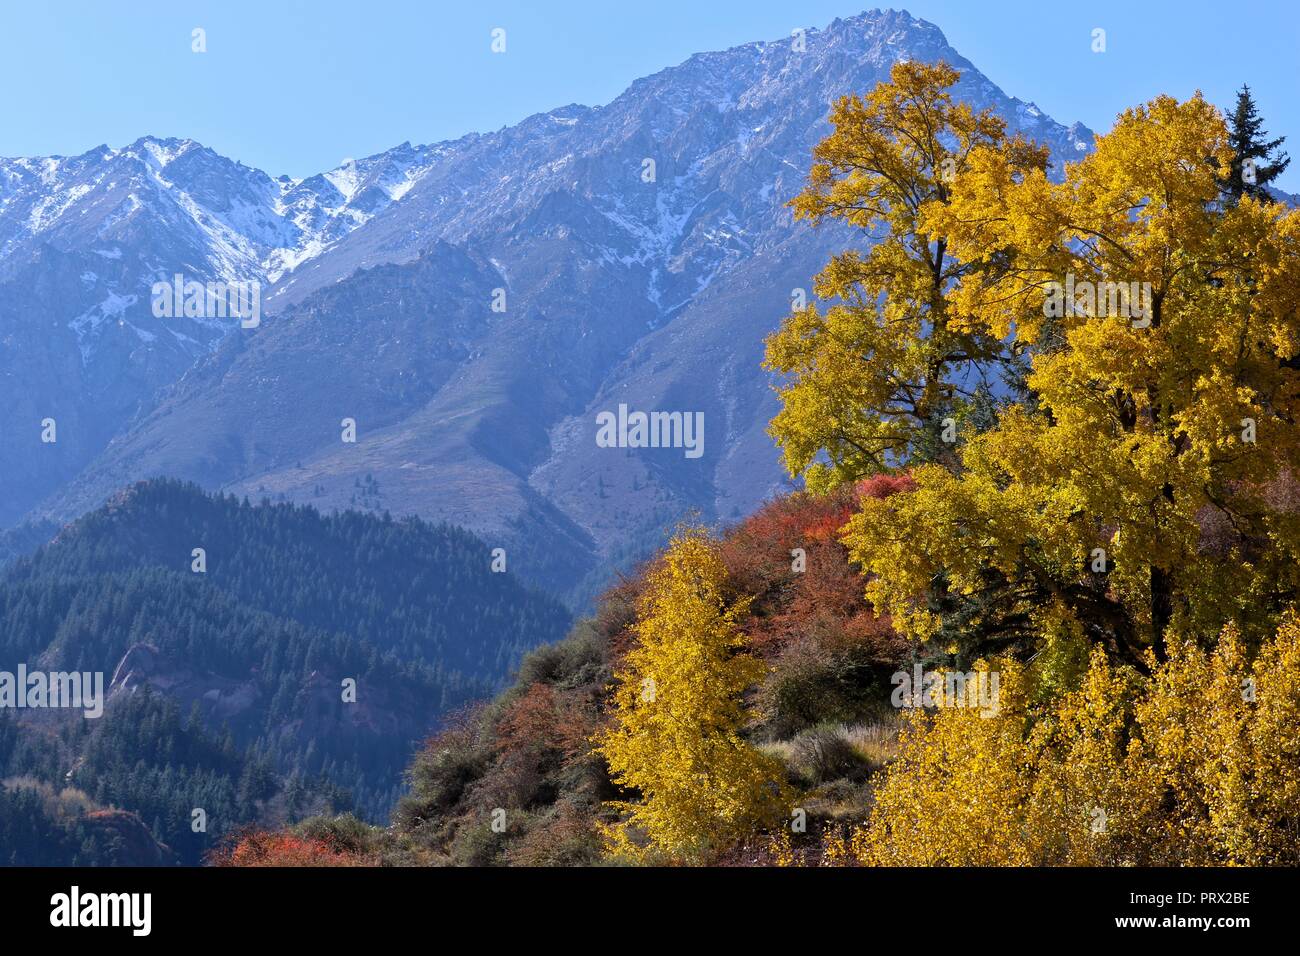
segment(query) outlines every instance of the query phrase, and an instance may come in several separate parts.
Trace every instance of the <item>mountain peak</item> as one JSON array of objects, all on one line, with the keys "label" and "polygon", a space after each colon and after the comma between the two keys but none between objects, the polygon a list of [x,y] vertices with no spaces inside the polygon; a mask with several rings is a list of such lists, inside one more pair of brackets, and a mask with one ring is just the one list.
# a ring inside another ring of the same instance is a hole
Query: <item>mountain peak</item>
[{"label": "mountain peak", "polygon": [[[453,520],[510,548],[512,569],[561,588],[633,554],[677,515],[694,509],[711,521],[743,515],[785,481],[766,430],[774,402],[761,366],[762,341],[832,253],[861,238],[793,222],[787,203],[804,187],[814,145],[827,134],[829,103],[873,88],[898,60],[945,60],[962,72],[954,95],[1050,147],[1058,162],[1088,148],[1092,136],[1006,94],[949,46],[937,26],[899,10],[873,10],[795,35],[697,55],[639,80],[603,107],[567,104],[503,128],[422,147],[408,142],[303,179],[272,179],[187,140],[144,137],[133,149],[147,160],[127,171],[96,163],[17,171],[16,190],[0,174],[0,265],[8,248],[57,246],[62,282],[35,275],[21,287],[51,292],[14,310],[71,324],[74,367],[90,381],[121,383],[112,403],[81,401],[97,435],[60,471],[21,479],[9,509],[72,518],[133,478],[167,474],[254,496],[268,494],[325,508],[365,507]],[[708,430],[705,459],[604,454],[589,432],[595,415],[621,403],[634,407],[700,410]],[[150,283],[173,274],[260,280],[263,323],[254,331],[184,320],[158,321],[149,312]],[[50,458],[1,450],[0,465],[30,469]],[[337,424],[345,415],[357,421],[364,439],[340,446]],[[33,371],[25,390],[45,395],[51,387]]]}]

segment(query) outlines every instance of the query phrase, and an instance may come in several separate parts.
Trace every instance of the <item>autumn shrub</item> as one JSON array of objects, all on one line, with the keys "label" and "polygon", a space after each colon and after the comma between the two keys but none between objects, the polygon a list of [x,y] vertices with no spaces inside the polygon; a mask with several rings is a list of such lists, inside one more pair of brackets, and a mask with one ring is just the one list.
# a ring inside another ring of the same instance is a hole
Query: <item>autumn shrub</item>
[{"label": "autumn shrub", "polygon": [[326,837],[310,837],[287,831],[271,832],[251,828],[209,856],[209,860],[213,865],[224,867],[349,867],[378,866],[378,860],[374,855],[353,853]]},{"label": "autumn shrub", "polygon": [[573,756],[582,751],[593,728],[591,718],[573,697],[564,695],[548,684],[534,683],[524,693],[513,700],[498,724],[494,744],[499,751],[527,751],[543,754],[553,754],[556,759]]},{"label": "autumn shrub", "polygon": [[522,814],[506,815],[504,819],[506,829],[500,830],[494,829],[491,812],[469,814],[460,820],[454,829],[449,844],[450,862],[460,866],[481,867],[506,865],[505,853],[509,842],[521,829],[521,825],[524,821]]},{"label": "autumn shrub", "polygon": [[595,622],[583,621],[576,625],[571,634],[561,641],[536,648],[521,661],[515,685],[527,687],[536,684],[546,684],[564,688],[576,687],[597,678],[605,662],[605,642]]},{"label": "autumn shrub", "polygon": [[456,807],[470,785],[484,773],[491,759],[491,749],[481,738],[475,712],[464,712],[449,722],[449,726],[426,742],[416,755],[407,774],[411,792],[399,804],[395,812],[395,820],[403,827],[412,829],[431,819],[435,819]]},{"label": "autumn shrub", "polygon": [[373,854],[376,850],[376,845],[379,829],[349,813],[335,816],[316,816],[304,820],[293,827],[294,832],[307,839],[323,842],[337,851],[362,856]]},{"label": "autumn shrub", "polygon": [[751,649],[774,665],[755,698],[766,738],[784,738],[823,721],[852,722],[874,719],[886,705],[887,676],[908,656],[907,647],[864,598],[863,583],[837,536],[864,496],[880,496],[908,488],[908,478],[901,476],[874,480],[859,488],[845,486],[828,495],[797,494],[774,500],[721,537],[720,552],[733,589],[752,598],[747,615],[739,622]]},{"label": "autumn shrub", "polygon": [[600,864],[603,860],[604,843],[598,828],[592,806],[566,799],[558,802],[553,806],[535,811],[525,828],[524,836],[510,846],[505,854],[510,865],[527,866],[587,866]]},{"label": "autumn shrub", "polygon": [[1151,677],[1110,661],[1098,647],[1079,686],[1047,703],[1036,703],[1030,669],[1011,661],[999,661],[999,707],[994,715],[957,707],[913,712],[896,761],[887,769],[865,826],[828,834],[825,853],[828,862],[896,865],[1294,865],[1300,861],[1300,621],[1292,614],[1250,663],[1234,627],[1226,628],[1210,651],[1189,640],[1171,640],[1169,660],[1160,665],[1150,656]]},{"label": "autumn shrub", "polygon": [[[625,632],[634,615],[634,598],[644,583],[640,572],[620,580],[601,597],[594,617],[579,623],[563,641],[537,648],[521,661],[515,683],[495,699],[453,716],[418,752],[408,772],[410,792],[394,814],[391,838],[384,845],[385,860],[396,864],[479,865],[594,862],[603,847],[594,828],[603,803],[618,796],[602,759],[593,752],[589,739],[605,718],[603,708],[619,647],[633,643]],[[493,813],[504,810],[504,833],[492,830]]]},{"label": "autumn shrub", "polygon": [[774,738],[784,738],[824,722],[850,723],[875,720],[888,712],[888,675],[900,666],[901,661],[881,661],[878,648],[868,643],[857,642],[841,631],[817,629],[786,642],[774,660],[771,673],[756,691],[755,704],[763,717],[765,734]]},{"label": "autumn shrub", "polygon": [[1166,826],[1178,851],[1178,861],[1191,864],[1290,865],[1300,864],[1300,619],[1293,615],[1286,618],[1275,640],[1265,643],[1250,664],[1236,629],[1229,627],[1211,653],[1189,642],[1176,644],[1166,665],[1157,672],[1152,691],[1136,708],[1150,762],[1162,785],[1168,809]]}]

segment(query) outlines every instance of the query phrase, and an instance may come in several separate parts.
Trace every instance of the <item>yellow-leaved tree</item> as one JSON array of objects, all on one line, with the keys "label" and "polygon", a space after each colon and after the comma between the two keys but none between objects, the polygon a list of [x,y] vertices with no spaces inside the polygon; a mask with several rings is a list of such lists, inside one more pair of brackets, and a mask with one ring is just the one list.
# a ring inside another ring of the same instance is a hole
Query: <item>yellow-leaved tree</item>
[{"label": "yellow-leaved tree", "polygon": [[[843,539],[871,579],[867,596],[903,633],[985,652],[1035,647],[1061,633],[1079,633],[1142,670],[1150,647],[1162,658],[1169,626],[1211,637],[1233,619],[1250,645],[1257,644],[1300,593],[1300,501],[1293,475],[1300,464],[1300,211],[1252,200],[1224,209],[1217,180],[1232,162],[1223,118],[1198,95],[1182,103],[1164,95],[1126,113],[1057,183],[1034,152],[948,102],[956,71],[908,63],[865,100],[842,100],[796,212],[842,218],[875,233],[872,252],[837,257],[818,279],[817,294],[837,300],[823,315],[812,308],[792,316],[768,342],[768,365],[788,376],[773,429],[790,469],[815,487],[877,471],[907,468],[915,482],[913,490],[864,502]],[[996,389],[993,376],[1013,381],[980,422],[979,388]],[[944,415],[936,450],[928,420]]]},{"label": "yellow-leaved tree", "polygon": [[772,427],[790,473],[805,476],[810,490],[818,491],[898,465],[934,447],[955,397],[974,398],[981,371],[1017,361],[1024,347],[1002,340],[955,310],[945,290],[979,265],[952,257],[945,237],[925,233],[921,218],[929,205],[949,202],[951,188],[978,149],[996,149],[1021,173],[1045,168],[1047,151],[1005,136],[1005,123],[990,110],[974,113],[968,105],[953,102],[949,89],[960,77],[953,67],[912,62],[895,64],[890,78],[865,97],[847,96],[835,103],[830,118],[835,132],[816,147],[808,188],[792,202],[796,217],[815,224],[838,219],[863,230],[877,241],[864,252],[852,249],[834,257],[816,278],[813,291],[830,306],[820,310],[814,303],[794,313],[768,342],[766,366],[791,377],[780,391],[783,406]]},{"label": "yellow-leaved tree", "polygon": [[606,759],[614,782],[638,792],[640,797],[611,805],[626,817],[605,830],[611,853],[638,861],[659,860],[697,862],[771,822],[783,813],[786,801],[783,769],[779,762],[754,748],[741,734],[752,718],[742,696],[766,675],[766,664],[744,652],[745,641],[736,624],[749,605],[746,599],[733,600],[728,593],[726,570],[716,546],[701,529],[685,529],[676,535],[659,563],[650,570],[639,602],[634,643],[616,677],[613,725],[598,738],[596,750]]}]

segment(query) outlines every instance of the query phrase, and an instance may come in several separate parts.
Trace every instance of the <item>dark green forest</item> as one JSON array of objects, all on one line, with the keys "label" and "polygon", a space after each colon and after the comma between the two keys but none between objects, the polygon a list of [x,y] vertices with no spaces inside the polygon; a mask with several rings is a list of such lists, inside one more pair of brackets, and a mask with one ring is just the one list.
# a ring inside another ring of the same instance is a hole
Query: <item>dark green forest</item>
[{"label": "dark green forest", "polygon": [[[130,810],[183,862],[195,863],[226,834],[252,823],[289,822],[313,812],[350,810],[367,819],[383,819],[400,794],[402,770],[419,741],[438,728],[442,715],[498,688],[530,647],[562,637],[570,620],[562,605],[491,569],[491,547],[459,528],[350,512],[324,515],[309,507],[209,496],[193,485],[158,480],[135,486],[61,531],[53,541],[0,571],[0,670],[102,671],[109,704],[102,719],[84,719],[79,712],[21,712],[22,720],[0,714],[0,773],[7,824],[0,826],[0,862],[111,863],[122,859],[122,846],[87,824],[87,813]],[[343,681],[355,681],[355,700],[345,700]],[[195,808],[207,817],[200,833],[192,825]]]}]

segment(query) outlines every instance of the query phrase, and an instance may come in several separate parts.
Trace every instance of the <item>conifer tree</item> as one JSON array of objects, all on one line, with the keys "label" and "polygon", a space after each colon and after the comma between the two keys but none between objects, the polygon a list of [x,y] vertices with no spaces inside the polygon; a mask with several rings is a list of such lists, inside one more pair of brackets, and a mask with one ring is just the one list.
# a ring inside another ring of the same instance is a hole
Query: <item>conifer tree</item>
[{"label": "conifer tree", "polygon": [[1290,160],[1285,151],[1274,159],[1274,152],[1284,142],[1285,136],[1269,140],[1248,85],[1244,85],[1238,93],[1235,109],[1229,118],[1229,144],[1234,153],[1228,175],[1220,180],[1225,205],[1235,206],[1244,195],[1263,201],[1271,201],[1271,197],[1265,187],[1289,166]]}]

